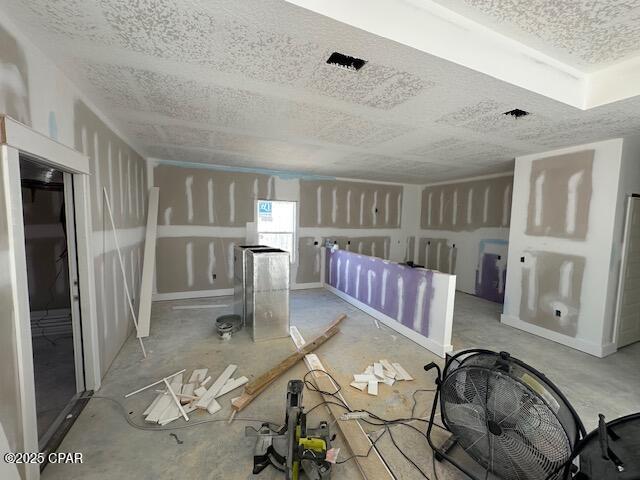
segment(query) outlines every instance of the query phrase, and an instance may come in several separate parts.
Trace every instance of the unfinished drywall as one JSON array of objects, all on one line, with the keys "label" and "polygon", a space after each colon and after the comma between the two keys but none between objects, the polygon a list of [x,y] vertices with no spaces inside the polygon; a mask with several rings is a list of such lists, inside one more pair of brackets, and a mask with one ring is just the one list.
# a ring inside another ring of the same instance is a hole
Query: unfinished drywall
[{"label": "unfinished drywall", "polygon": [[334,248],[325,248],[325,282],[331,291],[369,313],[391,327],[441,356],[447,351],[451,350],[451,329],[455,291],[455,276],[420,268],[414,268],[374,257],[362,255]]},{"label": "unfinished drywall", "polygon": [[589,209],[592,191],[592,170],[594,153],[592,149],[554,157],[550,157],[534,161],[531,168],[529,195],[529,202],[527,212],[527,234],[580,239],[585,239],[588,229]]},{"label": "unfinished drywall", "polygon": [[533,324],[575,338],[577,331],[578,314],[580,311],[580,300],[585,264],[585,257],[547,252],[539,252],[527,251],[523,253],[522,270],[522,290],[520,310],[520,319]]},{"label": "unfinished drywall", "polygon": [[172,259],[172,261],[163,261],[157,262],[157,287],[159,292],[169,292],[200,291],[233,288],[234,247],[244,243],[244,237],[230,238],[179,237],[170,237],[157,239],[157,259]]},{"label": "unfinished drywall", "polygon": [[400,228],[401,224],[402,200],[402,186],[382,184],[326,180],[302,180],[300,186],[300,227],[373,228]]},{"label": "unfinished drywall", "polygon": [[321,247],[328,243],[337,244],[340,249],[364,255],[388,259],[389,257],[391,238],[387,236],[381,237],[346,237],[332,236],[330,237],[300,237],[299,242],[299,263],[296,276],[296,282],[300,284],[309,283],[317,283],[321,281]]},{"label": "unfinished drywall", "polygon": [[[137,251],[144,240],[144,224],[146,201],[146,168],[144,160],[112,129],[78,91],[72,82],[13,25],[6,15],[0,14],[0,113],[6,114],[63,144],[85,153],[90,157],[90,198],[75,198],[79,202],[87,202],[92,210],[93,237],[91,242],[96,268],[96,289],[100,297],[94,329],[98,331],[95,364],[87,378],[87,389],[95,389],[100,376],[104,375],[133,327],[129,314],[122,308],[125,300],[121,272],[111,268],[114,243],[109,224],[104,217],[102,188],[106,187],[110,195],[120,242],[125,252],[123,258],[133,297],[137,298],[137,288],[140,272]],[[0,359],[3,366],[1,377],[0,421],[3,425],[13,451],[36,451],[38,445],[24,445],[24,438],[34,436],[36,432],[23,432],[20,404],[15,388],[19,373],[17,369],[17,352],[14,344],[16,336],[14,329],[8,265],[12,254],[6,241],[6,209],[0,209],[0,248],[3,253],[0,270],[5,277],[0,282],[3,309],[0,324]],[[38,238],[44,227],[38,227],[41,232],[26,232],[28,247],[39,254],[41,249],[59,249],[61,244],[56,239],[56,246],[43,246]],[[86,352],[91,350],[90,338],[85,338]],[[3,171],[0,184],[4,185],[7,179]]]},{"label": "unfinished drywall", "polygon": [[430,306],[434,295],[433,278],[434,272],[424,269],[414,269],[399,264],[341,250],[327,249],[327,283],[338,290],[347,294],[381,312],[426,337],[429,335]]},{"label": "unfinished drywall", "polygon": [[28,67],[25,52],[14,36],[0,24],[0,112],[4,113],[25,124],[30,125],[31,121]]},{"label": "unfinished drywall", "polygon": [[517,158],[514,179],[513,211],[511,219],[503,322],[597,356],[604,356],[616,350],[609,333],[613,317],[617,280],[615,276],[619,269],[619,243],[621,236],[619,205],[623,139],[616,139]]},{"label": "unfinished drywall", "polygon": [[402,260],[408,229],[402,228],[403,215],[410,216],[410,209],[403,206],[403,194],[407,186],[353,181],[303,178],[287,173],[238,170],[200,165],[180,165],[173,159],[169,161],[153,160],[151,178],[160,191],[158,222],[158,252],[156,260],[156,299],[181,298],[228,293],[233,284],[231,267],[233,243],[256,243],[255,202],[259,199],[297,201],[299,219],[297,244],[298,254],[291,271],[292,287],[297,288],[318,287],[322,280],[321,249],[326,242],[336,243],[344,250],[387,259]]},{"label": "unfinished drywall", "polygon": [[457,250],[455,244],[451,243],[446,239],[438,238],[420,238],[418,254],[418,264],[425,266],[427,268],[444,272],[444,273],[455,274]]},{"label": "unfinished drywall", "polygon": [[146,225],[147,189],[146,162],[89,108],[83,100],[75,99],[73,106],[74,147],[89,156],[91,175],[91,205],[94,241],[93,247],[96,284],[98,335],[102,376],[108,368],[134,327],[127,304],[124,283],[116,255],[115,242],[105,202],[104,189],[109,197],[130,292],[136,308],[142,270],[142,255]]},{"label": "unfinished drywall", "polygon": [[189,225],[239,227],[245,227],[246,223],[254,221],[255,199],[274,199],[274,177],[261,174],[207,170],[192,168],[181,168],[170,165],[159,165],[154,170],[154,183],[160,189],[158,225]]},{"label": "unfinished drywall", "polygon": [[480,228],[509,227],[511,202],[512,176],[502,176],[492,178],[459,182],[425,187],[422,193],[422,201],[421,224],[422,229],[454,231],[474,231]]},{"label": "unfinished drywall", "polygon": [[456,275],[459,290],[499,303],[503,301],[504,293],[513,179],[511,173],[487,177],[466,179],[452,183],[425,186],[421,193],[420,230],[413,245],[408,245],[408,259],[428,268]]}]

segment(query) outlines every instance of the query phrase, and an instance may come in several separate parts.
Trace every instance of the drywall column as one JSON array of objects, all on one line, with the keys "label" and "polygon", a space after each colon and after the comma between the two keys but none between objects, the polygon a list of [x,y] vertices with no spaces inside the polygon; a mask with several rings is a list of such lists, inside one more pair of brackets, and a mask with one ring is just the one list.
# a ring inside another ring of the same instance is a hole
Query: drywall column
[{"label": "drywall column", "polygon": [[515,167],[505,302],[502,322],[597,356],[604,356],[615,350],[615,345],[605,339],[603,333],[605,324],[611,320],[609,289],[613,288],[610,273],[618,198],[623,140],[616,139],[517,158]]}]

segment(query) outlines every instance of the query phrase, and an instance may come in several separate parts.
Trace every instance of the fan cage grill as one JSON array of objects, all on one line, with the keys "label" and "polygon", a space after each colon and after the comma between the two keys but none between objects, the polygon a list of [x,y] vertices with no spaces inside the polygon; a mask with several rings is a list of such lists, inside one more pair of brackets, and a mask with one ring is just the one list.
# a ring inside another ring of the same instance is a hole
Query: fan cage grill
[{"label": "fan cage grill", "polygon": [[[484,468],[506,480],[543,480],[571,457],[577,438],[578,427],[572,410],[563,398],[545,378],[512,357],[504,357],[494,352],[485,352],[454,357],[447,365],[441,388],[441,415],[446,427],[457,437],[459,445],[477,462]],[[563,475],[561,471],[551,478],[559,478]]]}]

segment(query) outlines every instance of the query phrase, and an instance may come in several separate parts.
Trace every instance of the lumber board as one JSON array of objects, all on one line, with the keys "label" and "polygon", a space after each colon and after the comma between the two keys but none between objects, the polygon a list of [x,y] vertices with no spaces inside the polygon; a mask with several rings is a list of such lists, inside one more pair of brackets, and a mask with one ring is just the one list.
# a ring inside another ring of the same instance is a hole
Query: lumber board
[{"label": "lumber board", "polygon": [[151,309],[153,288],[153,282],[155,266],[156,246],[157,225],[159,198],[159,187],[150,187],[149,192],[148,207],[142,272],[140,286],[137,337],[148,337],[150,328]]},{"label": "lumber board", "polygon": [[152,423],[157,423],[157,422],[166,408],[172,405],[173,401],[170,395],[167,394],[162,396],[162,397],[147,416],[145,421]]},{"label": "lumber board", "polygon": [[142,415],[145,416],[149,415],[149,414],[165,394],[163,393],[159,393],[154,399],[153,401],[147,408],[143,413]]},{"label": "lumber board", "polygon": [[[357,455],[364,455],[371,448],[372,442],[360,424],[357,420],[339,421],[340,416],[345,413],[344,409],[334,403],[327,403],[327,407],[336,421],[336,424],[352,454]],[[395,479],[374,446],[368,456],[354,458],[363,477],[367,480],[390,480]],[[311,374],[318,389],[322,391],[335,392],[338,388],[330,377],[322,372],[331,373],[315,354],[305,355],[305,362],[309,370],[316,370]],[[320,394],[326,402],[336,402],[333,397]],[[337,393],[344,403],[348,404],[342,393]]]},{"label": "lumber board", "polygon": [[393,368],[395,369],[397,373],[397,377],[396,378],[397,380],[412,381],[413,379],[409,373],[398,363],[392,363]]},{"label": "lumber board", "polygon": [[206,377],[208,371],[207,367],[202,369],[194,369],[188,381],[188,383],[202,383],[203,381]]},{"label": "lumber board", "polygon": [[313,351],[338,332],[338,326],[340,322],[346,318],[346,314],[341,314],[327,327],[323,333],[310,342],[309,342],[274,367],[246,385],[245,390],[248,394],[254,394],[264,385],[268,385],[273,379],[277,378],[289,369],[299,361],[307,354]]},{"label": "lumber board", "polygon": [[216,399],[248,383],[248,378],[244,376],[235,379],[231,379],[225,383],[225,384],[215,396]]},{"label": "lumber board", "polygon": [[109,198],[106,187],[103,187],[103,193],[108,214],[113,233],[114,244],[119,262],[126,299],[127,299],[130,313],[137,333],[137,337],[145,360],[147,357],[146,351],[143,342],[142,338],[139,334],[140,330],[138,321],[137,314],[134,310],[133,304],[130,292],[126,273],[118,238],[118,235]]},{"label": "lumber board", "polygon": [[219,392],[227,381],[235,371],[237,369],[237,365],[230,364],[224,371],[201,398],[197,401],[196,406],[201,409],[208,409],[210,403],[214,401],[215,397]]},{"label": "lumber board", "polygon": [[183,369],[177,372],[162,379],[147,385],[141,388],[129,393],[125,395],[124,394],[124,398],[127,398],[143,391],[154,386],[159,384],[164,383],[164,379],[169,379],[174,377],[185,372],[185,369]]}]

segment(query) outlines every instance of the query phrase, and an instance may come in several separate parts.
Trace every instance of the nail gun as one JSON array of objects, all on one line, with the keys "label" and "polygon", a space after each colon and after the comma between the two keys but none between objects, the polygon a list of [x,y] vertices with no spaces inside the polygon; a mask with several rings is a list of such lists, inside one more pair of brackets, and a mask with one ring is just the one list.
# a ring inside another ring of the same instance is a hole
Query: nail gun
[{"label": "nail gun", "polygon": [[306,416],[302,403],[304,382],[300,380],[290,380],[288,384],[286,416],[285,423],[281,429],[273,430],[268,423],[264,423],[258,431],[252,427],[246,427],[245,436],[257,437],[254,459],[253,474],[257,474],[270,465],[285,473],[286,480],[299,480],[303,471],[309,480],[324,480],[330,478],[332,463],[327,460],[327,454],[331,449],[331,439],[328,422],[322,421],[317,428],[308,428],[306,424]]}]

